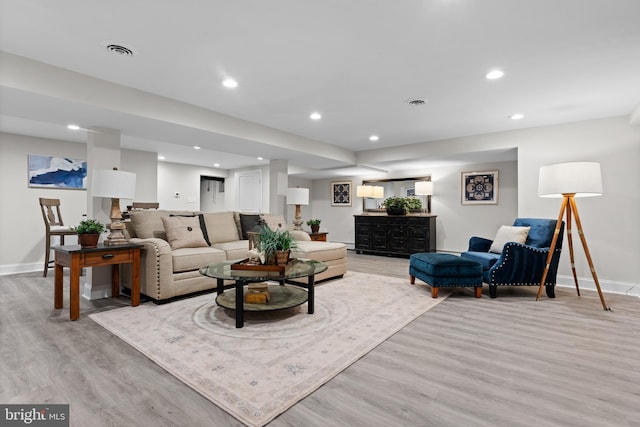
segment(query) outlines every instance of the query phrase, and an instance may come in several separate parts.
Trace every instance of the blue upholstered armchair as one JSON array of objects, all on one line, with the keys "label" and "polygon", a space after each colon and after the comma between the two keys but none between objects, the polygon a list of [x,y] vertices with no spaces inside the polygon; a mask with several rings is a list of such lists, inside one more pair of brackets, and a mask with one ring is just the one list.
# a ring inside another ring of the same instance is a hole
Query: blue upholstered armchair
[{"label": "blue upholstered armchair", "polygon": [[[494,241],[479,237],[472,237],[469,242],[469,248],[467,252],[462,253],[461,257],[476,261],[482,265],[483,273],[483,281],[488,284],[491,298],[496,298],[497,286],[507,285],[524,286],[539,286],[543,273],[557,221],[552,219],[518,218],[514,221],[513,226],[531,227],[526,240],[524,244],[513,242],[509,242],[505,244],[501,253],[488,252]],[[551,298],[555,297],[554,290],[558,265],[561,252],[564,227],[564,221],[559,231],[558,238],[545,284],[547,296]]]}]

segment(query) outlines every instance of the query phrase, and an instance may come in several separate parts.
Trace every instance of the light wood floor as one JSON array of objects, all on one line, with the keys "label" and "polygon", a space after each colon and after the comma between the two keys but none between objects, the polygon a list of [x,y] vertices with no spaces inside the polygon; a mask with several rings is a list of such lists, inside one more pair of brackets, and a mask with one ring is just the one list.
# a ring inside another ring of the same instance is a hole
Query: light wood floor
[{"label": "light wood floor", "polygon": [[[587,291],[579,298],[573,289],[558,288],[556,299],[535,300],[536,288],[499,288],[497,299],[489,299],[486,286],[482,298],[477,300],[470,289],[462,289],[400,331],[270,424],[280,426],[640,426],[640,298],[605,295],[614,312],[603,312],[596,293]],[[68,321],[68,292],[63,310],[53,310],[53,273],[45,280],[37,273],[0,277],[0,403],[70,403],[71,426],[236,426],[241,424],[88,318],[86,314],[129,304],[127,298],[82,301],[80,320]],[[409,260],[361,255],[349,252],[349,270],[407,278]]]}]

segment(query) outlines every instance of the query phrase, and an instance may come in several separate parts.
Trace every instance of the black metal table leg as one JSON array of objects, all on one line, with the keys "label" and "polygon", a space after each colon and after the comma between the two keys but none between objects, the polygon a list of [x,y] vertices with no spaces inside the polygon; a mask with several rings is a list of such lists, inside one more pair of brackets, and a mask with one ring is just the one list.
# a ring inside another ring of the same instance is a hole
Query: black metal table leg
[{"label": "black metal table leg", "polygon": [[221,295],[224,291],[224,280],[222,279],[217,279],[217,295]]},{"label": "black metal table leg", "polygon": [[314,312],[314,276],[313,274],[309,276],[308,281],[308,314],[313,314]]},{"label": "black metal table leg", "polygon": [[247,282],[241,280],[237,280],[235,284],[235,296],[236,302],[235,300],[236,310],[236,328],[242,328],[244,324],[244,294],[243,289]]}]

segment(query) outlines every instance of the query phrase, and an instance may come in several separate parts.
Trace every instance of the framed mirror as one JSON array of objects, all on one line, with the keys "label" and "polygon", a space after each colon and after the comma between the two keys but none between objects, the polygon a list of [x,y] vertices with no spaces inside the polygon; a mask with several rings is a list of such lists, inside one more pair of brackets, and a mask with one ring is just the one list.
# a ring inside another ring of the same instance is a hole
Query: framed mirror
[{"label": "framed mirror", "polygon": [[368,197],[363,197],[363,212],[385,212],[383,206],[384,200],[390,197],[409,197],[414,196],[422,200],[423,208],[430,214],[431,196],[416,195],[415,191],[416,183],[422,181],[431,182],[431,176],[425,176],[423,177],[417,177],[371,180],[363,180],[363,185],[368,186],[382,187],[383,196],[378,198]]}]

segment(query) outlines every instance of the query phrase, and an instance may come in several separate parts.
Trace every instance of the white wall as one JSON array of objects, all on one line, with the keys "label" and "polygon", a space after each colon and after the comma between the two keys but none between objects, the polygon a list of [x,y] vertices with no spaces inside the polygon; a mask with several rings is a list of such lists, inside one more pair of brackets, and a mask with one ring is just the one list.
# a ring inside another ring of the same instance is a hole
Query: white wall
[{"label": "white wall", "polygon": [[[201,175],[227,178],[227,171],[220,169],[208,168],[165,162],[159,162],[157,175],[158,185],[158,200],[161,209],[196,211],[200,210],[200,177]],[[227,180],[225,180],[225,190],[224,195],[226,201],[229,196],[229,192],[227,186]]]},{"label": "white wall", "polygon": [[[66,225],[77,225],[87,211],[87,192],[83,190],[71,190],[47,188],[28,188],[27,158],[29,154],[64,156],[80,159],[87,159],[87,144],[39,138],[5,133],[0,133],[0,200],[4,201],[0,205],[0,275],[43,269],[45,241],[45,229],[38,201],[39,197],[60,199],[63,220]],[[136,200],[139,195],[145,199],[155,200],[157,174],[155,168],[156,154],[123,149],[121,169],[136,173]],[[75,237],[67,237],[64,243],[75,243]],[[122,201],[122,209],[128,201]],[[105,201],[109,207],[110,202]]]},{"label": "white wall", "polygon": [[[431,176],[434,186],[434,194],[432,198],[432,214],[437,215],[436,246],[438,251],[451,252],[461,252],[467,249],[469,237],[475,235],[492,238],[501,224],[511,224],[517,215],[517,161],[457,166],[438,167],[427,170],[410,170],[405,173],[385,176],[388,178],[397,178]],[[342,242],[353,248],[355,235],[353,215],[362,214],[362,200],[356,197],[352,198],[352,207],[331,206],[331,182],[339,179],[313,181],[312,202],[312,217],[322,219],[322,228],[329,233],[328,238],[332,241]],[[495,170],[499,170],[499,203],[495,205],[461,205],[461,172]],[[351,180],[353,188],[371,177],[352,177],[339,178],[340,181]]]}]

